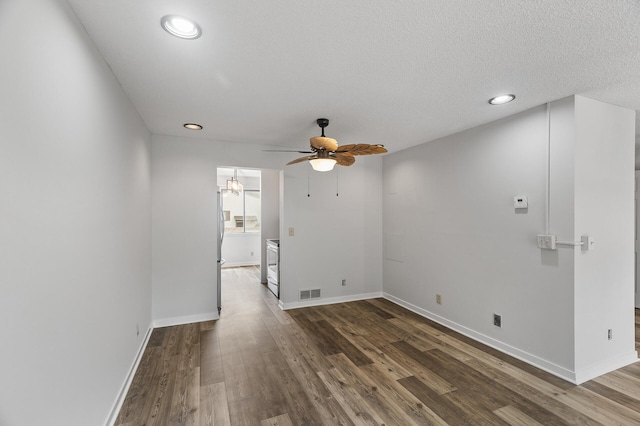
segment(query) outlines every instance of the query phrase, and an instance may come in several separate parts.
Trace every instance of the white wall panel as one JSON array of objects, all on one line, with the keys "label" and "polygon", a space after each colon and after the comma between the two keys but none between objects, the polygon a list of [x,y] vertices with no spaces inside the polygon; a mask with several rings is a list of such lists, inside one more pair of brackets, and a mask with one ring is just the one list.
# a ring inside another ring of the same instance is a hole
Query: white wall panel
[{"label": "white wall panel", "polygon": [[[599,272],[627,264],[633,250],[627,247],[633,232],[626,220],[632,212],[632,194],[624,195],[632,184],[633,138],[629,140],[626,118],[600,116],[599,111],[584,115],[583,121],[608,121],[604,129],[585,127],[581,132],[605,135],[623,145],[618,151],[603,156],[608,169],[619,168],[612,181],[603,170],[592,177],[598,180],[598,187],[585,192],[586,206],[575,201],[581,194],[573,187],[587,177],[575,167],[595,167],[596,156],[590,151],[582,159],[578,145],[585,137],[576,139],[576,131],[583,123],[576,120],[576,109],[573,96],[551,104],[549,128],[546,105],[511,117],[384,157],[384,227],[387,257],[384,261],[384,291],[395,300],[410,305],[413,309],[570,380],[578,380],[575,350],[587,350],[575,344],[575,315],[594,303],[598,307],[584,326],[592,329],[603,305],[595,300],[605,295],[603,286],[593,294],[575,293],[575,286],[587,285],[577,275],[573,248],[564,247],[556,251],[543,251],[536,247],[536,234],[546,232],[547,183],[550,178],[550,231],[561,240],[572,239],[578,218],[590,217],[598,198],[593,191],[623,183],[610,194],[611,202],[604,210],[625,219],[615,225],[617,248],[605,247],[603,257],[619,256],[616,261],[599,267]],[[627,278],[629,268],[625,266],[620,274],[604,274],[625,289],[610,294],[609,310],[632,302],[632,294],[624,296],[632,287]],[[626,309],[625,319],[612,312],[608,313],[624,323],[620,345],[608,352],[610,357],[629,355],[631,320]],[[529,207],[523,211],[513,209],[513,197],[517,195],[528,195]],[[502,315],[502,328],[492,324],[493,312]],[[598,226],[603,234],[610,225],[604,218]],[[442,294],[442,305],[436,304],[436,294]],[[618,150],[611,140],[606,149]],[[628,238],[621,237],[623,228],[628,230]]]},{"label": "white wall panel", "polygon": [[[635,112],[582,97],[576,97],[575,209],[576,213],[574,239],[579,242],[581,235],[590,235],[594,242],[590,251],[574,250],[576,270],[575,292],[576,354],[576,370],[587,376],[592,372],[600,374],[608,369],[620,367],[619,363],[635,357],[634,274],[634,154]],[[608,329],[613,329],[613,340],[608,340]]]},{"label": "white wall panel", "polygon": [[227,233],[224,237],[222,248],[222,256],[225,261],[224,267],[255,265],[259,265],[261,260],[261,233],[256,233],[234,234]]},{"label": "white wall panel", "polygon": [[103,425],[135,359],[151,320],[150,253],[150,173],[149,132],[65,1],[2,1],[0,17],[0,48],[5,59],[0,69],[0,267],[0,339],[3,343],[0,355],[0,425]]}]

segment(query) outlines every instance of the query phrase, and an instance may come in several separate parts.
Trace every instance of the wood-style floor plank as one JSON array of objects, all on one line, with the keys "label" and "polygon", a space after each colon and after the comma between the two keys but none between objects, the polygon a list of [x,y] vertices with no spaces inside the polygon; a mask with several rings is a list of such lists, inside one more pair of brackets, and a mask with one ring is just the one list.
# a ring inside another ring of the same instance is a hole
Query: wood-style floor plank
[{"label": "wood-style floor plank", "polygon": [[199,384],[200,371],[199,367],[187,369],[178,369],[175,373],[175,384],[169,417],[171,424],[190,425],[198,425],[199,421],[199,416],[198,411],[200,403],[200,382]]},{"label": "wood-style floor plank", "polygon": [[[309,400],[321,402],[315,405],[322,419],[336,425],[349,425],[354,424],[349,419],[344,410],[335,400],[320,378],[316,373],[318,371],[324,371],[334,367],[327,362],[326,368],[314,369],[309,362],[309,358],[315,358],[316,354],[309,354],[306,350],[306,345],[300,345],[295,337],[283,330],[278,321],[269,321],[269,329],[279,346],[287,365],[300,382],[304,384],[302,390],[306,395]],[[327,359],[321,356],[323,360]]]},{"label": "wood-style floor plank", "polygon": [[293,426],[294,424],[291,420],[288,414],[284,414],[268,419],[262,420],[261,422],[261,426]]},{"label": "wood-style floor plank", "polygon": [[436,392],[424,383],[414,376],[406,378],[398,380],[398,382],[433,411],[448,424],[452,425],[457,424],[475,424],[471,413],[467,413],[448,399],[442,398],[442,395]]},{"label": "wood-style floor plank", "polygon": [[406,393],[399,391],[399,387],[380,386],[379,377],[375,371],[359,368],[354,364],[343,354],[337,354],[330,357],[334,362],[337,368],[350,385],[354,387],[371,408],[384,420],[385,424],[428,424],[430,415],[423,410],[423,405],[412,398]]},{"label": "wood-style floor plank", "polygon": [[[528,425],[640,425],[640,363],[636,363],[583,384],[576,386],[437,324],[384,299],[376,299],[282,311],[273,295],[260,282],[260,271],[254,267],[223,269],[223,308],[220,320],[154,329],[116,421],[117,426],[148,425],[283,425]],[[635,310],[636,330],[640,330],[640,310]]]},{"label": "wood-style floor plank", "polygon": [[201,386],[205,386],[218,383],[224,381],[224,371],[217,331],[214,326],[211,329],[200,331],[200,357],[201,371],[200,382]]},{"label": "wood-style floor plank", "polygon": [[200,390],[199,423],[200,426],[226,426],[231,425],[225,387],[224,382],[219,382],[213,384],[202,386]]},{"label": "wood-style floor plank", "polygon": [[544,425],[511,406],[506,406],[499,409],[495,410],[495,414],[499,416],[503,420],[512,426],[544,426]]},{"label": "wood-style floor plank", "polygon": [[379,417],[375,411],[370,408],[366,401],[362,398],[358,392],[336,368],[317,373],[335,398],[347,413],[352,421],[356,425],[383,425],[384,421]]}]

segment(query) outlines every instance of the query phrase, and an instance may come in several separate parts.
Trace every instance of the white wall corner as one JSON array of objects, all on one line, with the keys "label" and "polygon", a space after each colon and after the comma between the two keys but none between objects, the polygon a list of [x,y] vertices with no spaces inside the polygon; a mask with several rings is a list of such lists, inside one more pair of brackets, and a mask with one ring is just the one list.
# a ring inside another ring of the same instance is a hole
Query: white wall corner
[{"label": "white wall corner", "polygon": [[603,361],[575,372],[575,379],[572,383],[580,384],[605,374],[632,364],[638,361],[638,351],[632,351],[632,352],[614,357],[614,358]]},{"label": "white wall corner", "polygon": [[[576,382],[582,382],[626,365],[635,359],[635,328],[633,320],[634,290],[634,186],[633,158],[635,153],[635,111],[576,95],[575,112],[576,143],[574,157],[575,168],[574,211],[575,230],[574,239],[579,240],[581,235],[590,235],[595,242],[592,250],[586,252],[579,249],[574,250],[574,296],[575,358]],[[606,329],[615,329],[616,338],[607,340]]]}]

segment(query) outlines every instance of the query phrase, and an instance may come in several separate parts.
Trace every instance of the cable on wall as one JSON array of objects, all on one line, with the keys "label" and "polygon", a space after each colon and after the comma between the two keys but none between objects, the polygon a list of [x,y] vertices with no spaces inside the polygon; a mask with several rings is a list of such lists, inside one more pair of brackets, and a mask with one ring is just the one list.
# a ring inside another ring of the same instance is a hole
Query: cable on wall
[{"label": "cable on wall", "polygon": [[547,166],[546,199],[545,224],[545,233],[548,234],[550,233],[550,227],[551,193],[551,113],[551,106],[549,101],[546,105],[547,119]]},{"label": "cable on wall", "polygon": [[581,246],[585,245],[585,242],[583,241],[558,241],[557,240],[556,245],[575,246]]},{"label": "cable on wall", "polygon": [[551,102],[546,103],[547,123],[547,165],[546,188],[545,230],[545,234],[538,234],[538,247],[543,249],[556,250],[556,246],[581,247],[585,251],[591,250],[594,243],[592,238],[588,235],[582,235],[580,241],[558,241],[557,236],[551,233],[551,150],[552,146],[551,137]]}]

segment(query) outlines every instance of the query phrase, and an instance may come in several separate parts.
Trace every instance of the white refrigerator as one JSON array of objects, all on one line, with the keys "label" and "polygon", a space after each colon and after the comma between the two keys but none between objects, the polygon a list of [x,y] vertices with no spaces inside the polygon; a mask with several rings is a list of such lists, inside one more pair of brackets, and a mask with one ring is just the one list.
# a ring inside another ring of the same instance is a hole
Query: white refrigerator
[{"label": "white refrigerator", "polygon": [[219,315],[221,311],[221,268],[225,261],[222,257],[222,244],[224,236],[224,223],[223,200],[222,194],[219,190],[217,193],[217,213],[218,219],[217,228],[218,226],[217,235],[217,306]]}]

